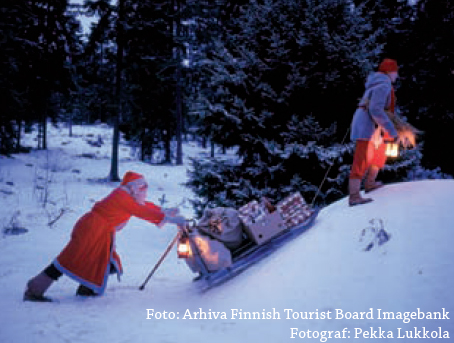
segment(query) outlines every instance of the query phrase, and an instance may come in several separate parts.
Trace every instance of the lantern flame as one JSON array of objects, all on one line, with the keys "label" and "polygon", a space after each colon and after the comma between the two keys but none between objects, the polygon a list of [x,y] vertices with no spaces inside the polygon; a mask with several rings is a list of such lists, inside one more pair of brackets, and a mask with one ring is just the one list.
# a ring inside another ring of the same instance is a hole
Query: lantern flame
[{"label": "lantern flame", "polygon": [[186,237],[182,237],[184,238],[181,238],[177,247],[177,250],[178,258],[185,258],[189,257],[190,252],[189,239]]},{"label": "lantern flame", "polygon": [[398,157],[399,153],[399,145],[396,143],[387,143],[386,146],[386,156],[389,157]]}]

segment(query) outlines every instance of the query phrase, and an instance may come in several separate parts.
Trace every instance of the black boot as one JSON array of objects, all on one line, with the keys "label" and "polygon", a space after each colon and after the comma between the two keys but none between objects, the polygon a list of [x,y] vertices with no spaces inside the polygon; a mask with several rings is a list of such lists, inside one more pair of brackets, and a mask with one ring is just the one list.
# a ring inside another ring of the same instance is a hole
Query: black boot
[{"label": "black boot", "polygon": [[46,302],[52,302],[52,299],[44,296],[45,291],[50,287],[54,280],[48,276],[45,272],[42,272],[36,276],[28,281],[26,289],[23,296],[23,301]]},{"label": "black boot", "polygon": [[76,292],[76,295],[79,296],[98,296],[98,294],[96,293],[91,289],[81,284],[80,284]]},{"label": "black boot", "polygon": [[36,295],[27,291],[24,294],[23,299],[24,301],[41,302],[52,302],[54,301],[50,298],[42,295]]},{"label": "black boot", "polygon": [[193,278],[193,281],[197,281],[201,279],[203,278],[201,277],[205,276],[203,274],[199,272],[199,276],[198,274],[197,276]]}]

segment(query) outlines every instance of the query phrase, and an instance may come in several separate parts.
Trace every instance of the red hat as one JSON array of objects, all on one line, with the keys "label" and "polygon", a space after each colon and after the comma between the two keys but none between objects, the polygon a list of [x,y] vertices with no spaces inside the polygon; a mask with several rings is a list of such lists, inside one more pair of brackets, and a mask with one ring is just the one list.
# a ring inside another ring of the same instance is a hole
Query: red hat
[{"label": "red hat", "polygon": [[379,66],[378,71],[381,72],[387,73],[388,72],[397,72],[399,68],[397,64],[396,60],[386,58],[386,59],[383,60]]},{"label": "red hat", "polygon": [[143,175],[137,173],[132,171],[127,171],[129,172],[126,172],[121,183],[122,186],[127,184],[132,181],[139,179],[143,179],[144,178]]}]

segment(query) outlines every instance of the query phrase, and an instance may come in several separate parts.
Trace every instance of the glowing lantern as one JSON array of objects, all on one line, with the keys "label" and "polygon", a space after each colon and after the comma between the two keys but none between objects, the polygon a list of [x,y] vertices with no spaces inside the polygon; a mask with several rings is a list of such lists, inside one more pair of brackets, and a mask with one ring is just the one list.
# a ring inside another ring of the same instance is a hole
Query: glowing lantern
[{"label": "glowing lantern", "polygon": [[177,251],[178,258],[188,258],[190,253],[190,247],[189,238],[186,236],[182,236],[178,242]]},{"label": "glowing lantern", "polygon": [[388,142],[386,145],[386,151],[385,153],[387,157],[398,157],[399,153],[399,144],[391,142]]}]

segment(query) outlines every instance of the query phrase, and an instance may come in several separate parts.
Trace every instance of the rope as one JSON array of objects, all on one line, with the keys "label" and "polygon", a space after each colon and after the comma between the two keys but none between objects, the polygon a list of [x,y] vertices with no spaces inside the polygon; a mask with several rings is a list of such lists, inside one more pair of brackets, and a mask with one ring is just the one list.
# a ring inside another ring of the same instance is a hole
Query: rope
[{"label": "rope", "polygon": [[[330,172],[332,165],[333,164],[331,164],[326,172],[324,177],[319,187],[318,188],[316,193],[311,203],[311,207],[313,207],[314,204],[316,199],[319,194],[322,187],[327,177],[329,172]],[[350,130],[350,128],[348,128],[343,139],[341,143],[341,145],[343,145],[345,141]]]}]

